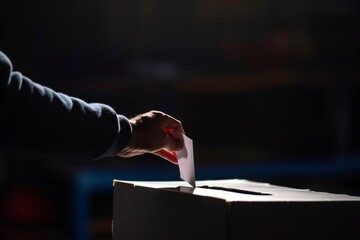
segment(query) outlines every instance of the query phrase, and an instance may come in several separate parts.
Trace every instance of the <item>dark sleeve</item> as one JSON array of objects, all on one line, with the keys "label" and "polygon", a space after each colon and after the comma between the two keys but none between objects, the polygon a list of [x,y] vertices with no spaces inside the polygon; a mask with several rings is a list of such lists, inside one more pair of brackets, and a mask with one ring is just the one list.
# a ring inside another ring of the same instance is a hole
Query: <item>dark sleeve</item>
[{"label": "dark sleeve", "polygon": [[24,76],[19,72],[13,72],[10,60],[0,51],[0,107],[1,111],[0,124],[0,148],[12,149],[54,158],[83,161],[93,160],[105,157],[113,156],[126,146],[130,138],[131,132],[131,125],[126,117],[118,114],[110,106],[99,103],[88,103],[78,98],[72,97],[36,83]]}]

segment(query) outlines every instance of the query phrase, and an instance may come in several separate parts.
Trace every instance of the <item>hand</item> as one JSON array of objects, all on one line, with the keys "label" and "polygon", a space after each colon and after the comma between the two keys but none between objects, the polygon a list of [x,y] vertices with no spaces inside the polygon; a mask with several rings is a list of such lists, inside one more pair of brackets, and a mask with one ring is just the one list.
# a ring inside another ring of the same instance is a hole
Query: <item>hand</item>
[{"label": "hand", "polygon": [[133,131],[128,146],[116,155],[123,157],[131,157],[144,154],[145,153],[150,153],[161,157],[177,165],[177,158],[175,152],[180,150],[183,148],[182,135],[184,131],[182,127],[181,122],[170,116],[160,111],[151,111],[146,113],[138,115],[130,120]]}]

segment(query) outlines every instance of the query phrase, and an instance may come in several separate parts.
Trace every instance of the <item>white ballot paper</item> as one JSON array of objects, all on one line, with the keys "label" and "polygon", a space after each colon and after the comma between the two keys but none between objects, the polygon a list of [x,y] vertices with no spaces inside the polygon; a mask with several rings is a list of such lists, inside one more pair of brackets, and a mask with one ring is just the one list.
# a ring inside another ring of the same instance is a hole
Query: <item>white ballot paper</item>
[{"label": "white ballot paper", "polygon": [[188,183],[193,187],[195,188],[196,186],[195,173],[194,161],[193,146],[193,142],[190,138],[183,134],[183,138],[184,146],[182,150],[176,152],[178,158],[178,162],[180,174],[181,179],[182,179]]}]

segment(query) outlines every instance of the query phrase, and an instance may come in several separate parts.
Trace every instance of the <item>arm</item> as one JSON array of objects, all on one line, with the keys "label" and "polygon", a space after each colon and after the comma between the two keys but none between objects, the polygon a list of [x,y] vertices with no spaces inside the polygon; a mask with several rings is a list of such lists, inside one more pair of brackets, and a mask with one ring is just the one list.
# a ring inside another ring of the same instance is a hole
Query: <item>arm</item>
[{"label": "arm", "polygon": [[1,111],[0,134],[0,147],[5,148],[19,150],[49,157],[74,160],[93,160],[104,157],[114,156],[126,146],[128,145],[132,130],[129,120],[125,117],[116,113],[112,108],[106,105],[98,103],[87,103],[80,99],[63,94],[35,83],[18,72],[14,72],[10,61],[4,54],[0,52],[0,107]]}]

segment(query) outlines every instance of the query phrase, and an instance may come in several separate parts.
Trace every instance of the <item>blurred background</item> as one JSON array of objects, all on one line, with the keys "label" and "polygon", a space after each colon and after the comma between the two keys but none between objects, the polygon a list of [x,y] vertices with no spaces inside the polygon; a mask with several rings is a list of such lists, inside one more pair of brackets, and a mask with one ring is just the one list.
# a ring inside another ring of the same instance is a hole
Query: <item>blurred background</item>
[{"label": "blurred background", "polygon": [[[129,117],[154,109],[166,112],[181,120],[188,136],[193,139],[197,179],[241,178],[321,191],[360,195],[360,123],[359,46],[360,39],[359,22],[359,2],[354,0],[287,1],[283,0],[189,0],[175,1],[163,0],[43,1],[2,0],[0,4],[0,48],[12,61],[14,68],[33,80],[57,90],[86,100],[106,103],[112,106],[120,113]],[[1,239],[111,239],[112,201],[112,180],[179,180],[178,168],[158,158],[147,155],[130,159],[109,158],[90,163],[62,162],[1,150],[0,155],[0,180],[1,194],[0,203]]]}]

